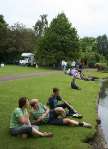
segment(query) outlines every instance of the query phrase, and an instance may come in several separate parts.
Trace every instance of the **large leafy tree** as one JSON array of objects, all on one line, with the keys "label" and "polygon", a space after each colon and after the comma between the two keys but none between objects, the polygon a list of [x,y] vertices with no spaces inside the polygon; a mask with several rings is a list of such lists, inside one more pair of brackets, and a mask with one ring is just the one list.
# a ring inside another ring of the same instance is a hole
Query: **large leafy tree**
[{"label": "large leafy tree", "polygon": [[38,55],[38,59],[40,63],[43,63],[47,65],[53,65],[58,66],[60,64],[61,60],[65,59],[66,60],[77,59],[79,55],[79,40],[76,29],[75,29],[69,21],[67,17],[66,17],[64,13],[62,13],[57,16],[57,17],[53,19],[50,25],[47,29],[47,30],[41,40],[39,44]]},{"label": "large leafy tree", "polygon": [[15,25],[14,23],[14,25],[10,27],[9,37],[8,44],[8,56],[9,54],[12,59],[9,59],[14,62],[14,61],[18,59],[22,52],[32,52],[34,48],[35,42],[35,35],[33,30],[25,27],[23,24],[16,23]]},{"label": "large leafy tree", "polygon": [[34,29],[36,37],[39,38],[43,36],[45,32],[46,28],[47,30],[48,24],[47,15],[45,14],[41,15],[40,14],[40,19],[36,21],[38,22],[35,23]]},{"label": "large leafy tree", "polygon": [[108,39],[106,35],[101,35],[103,36],[98,36],[97,39],[97,46],[99,53],[105,56],[107,53],[108,55]]},{"label": "large leafy tree", "polygon": [[4,19],[3,15],[0,15],[0,52],[2,52],[2,51],[5,47],[6,41],[7,31],[8,27],[7,29],[7,24],[5,20]]},{"label": "large leafy tree", "polygon": [[96,39],[97,38],[91,37],[83,37],[85,38],[81,38],[80,41],[80,52],[81,60],[87,64],[87,63],[91,61],[98,62],[100,57],[99,53],[97,52]]},{"label": "large leafy tree", "polygon": [[7,48],[7,43],[8,45],[7,41],[8,31],[8,29],[9,31],[8,26],[5,20],[4,21],[4,16],[2,15],[0,15],[0,62],[4,61],[3,60],[3,56]]},{"label": "large leafy tree", "polygon": [[35,40],[35,46],[34,50],[35,48],[34,53],[37,55],[38,44],[43,36],[44,36],[45,32],[46,31],[48,27],[48,24],[47,15],[45,14],[41,15],[40,14],[40,19],[37,20],[34,26]]},{"label": "large leafy tree", "polygon": [[96,38],[92,37],[83,37],[85,38],[81,38],[80,41],[80,47],[83,53],[84,52],[92,52],[95,51],[93,52],[97,51],[96,44]]},{"label": "large leafy tree", "polygon": [[6,22],[3,20],[3,16],[2,19],[0,19],[2,23],[0,23],[1,26],[0,29],[0,59],[1,62],[9,63],[13,63],[18,59],[22,52],[32,52],[34,48],[35,44],[35,34],[33,30],[28,28],[27,28],[22,24],[17,23],[12,26],[11,27],[7,26]]},{"label": "large leafy tree", "polygon": [[19,51],[19,53],[22,52],[32,52],[34,47],[35,39],[35,35],[33,30],[25,27],[23,24],[16,23],[15,25],[14,23],[14,25],[10,27],[11,35],[12,40],[13,38],[13,47],[17,50],[15,51]]},{"label": "large leafy tree", "polygon": [[101,35],[103,36],[98,36],[97,39],[97,46],[98,52],[104,56],[106,59],[108,63],[108,37],[105,35]]}]

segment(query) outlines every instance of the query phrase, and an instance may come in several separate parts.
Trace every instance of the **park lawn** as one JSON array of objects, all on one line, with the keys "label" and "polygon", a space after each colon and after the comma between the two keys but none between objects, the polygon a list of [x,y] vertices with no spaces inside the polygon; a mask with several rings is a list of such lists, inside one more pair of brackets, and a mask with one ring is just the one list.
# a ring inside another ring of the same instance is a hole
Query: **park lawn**
[{"label": "park lawn", "polygon": [[[94,82],[89,82],[78,80],[77,81],[77,82],[81,88],[81,90],[80,91],[72,90],[70,86],[71,77],[63,74],[64,73],[59,72],[57,73],[42,77],[37,77],[33,78],[10,81],[0,84],[0,149],[86,149],[91,148],[89,144],[85,143],[85,140],[92,137],[96,131],[95,127],[96,125],[96,101],[99,89],[99,83],[98,81]],[[17,105],[17,101],[19,97],[24,96],[26,96],[30,98],[39,98],[44,103],[46,103],[49,96],[53,87],[57,87],[60,88],[62,96],[73,105],[76,109],[82,113],[84,117],[82,120],[90,122],[93,126],[93,128],[92,129],[82,128],[68,127],[62,126],[50,126],[46,125],[40,126],[40,129],[46,131],[50,131],[54,133],[54,137],[52,138],[30,138],[23,140],[20,138],[11,137],[9,133],[9,121],[10,115],[13,110]],[[100,77],[106,76],[106,74],[102,73],[100,73]],[[98,72],[93,71],[94,74],[98,76]]]},{"label": "park lawn", "polygon": [[99,78],[108,78],[108,72],[98,71],[95,69],[85,69],[84,72],[85,75],[86,73],[86,76],[95,76]]},{"label": "park lawn", "polygon": [[5,67],[4,68],[0,68],[0,77],[7,76],[7,75],[11,75],[12,77],[12,75],[21,74],[32,73],[37,72],[50,71],[46,68],[42,68],[38,67],[40,68],[30,67],[25,66],[13,65],[5,65]]}]

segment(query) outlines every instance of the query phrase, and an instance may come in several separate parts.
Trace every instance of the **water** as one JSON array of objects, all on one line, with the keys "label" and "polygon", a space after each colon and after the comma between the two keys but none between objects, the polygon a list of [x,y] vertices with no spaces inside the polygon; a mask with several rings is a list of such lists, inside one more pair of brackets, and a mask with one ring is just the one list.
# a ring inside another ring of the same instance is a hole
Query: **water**
[{"label": "water", "polygon": [[98,110],[100,119],[101,119],[101,125],[103,132],[103,133],[105,137],[105,139],[108,145],[108,80],[102,82],[100,97],[99,106]]}]

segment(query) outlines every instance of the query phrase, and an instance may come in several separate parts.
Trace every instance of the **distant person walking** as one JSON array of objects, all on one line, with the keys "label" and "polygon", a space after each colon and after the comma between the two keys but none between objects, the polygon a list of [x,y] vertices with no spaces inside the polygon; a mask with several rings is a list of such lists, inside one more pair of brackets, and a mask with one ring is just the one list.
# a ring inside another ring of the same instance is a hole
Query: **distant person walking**
[{"label": "distant person walking", "polygon": [[76,65],[76,62],[73,60],[71,64],[71,65],[73,69]]},{"label": "distant person walking", "polygon": [[1,63],[0,66],[2,68],[5,66],[4,63]]},{"label": "distant person walking", "polygon": [[61,64],[63,71],[65,71],[67,66],[67,62],[64,60],[62,60]]}]

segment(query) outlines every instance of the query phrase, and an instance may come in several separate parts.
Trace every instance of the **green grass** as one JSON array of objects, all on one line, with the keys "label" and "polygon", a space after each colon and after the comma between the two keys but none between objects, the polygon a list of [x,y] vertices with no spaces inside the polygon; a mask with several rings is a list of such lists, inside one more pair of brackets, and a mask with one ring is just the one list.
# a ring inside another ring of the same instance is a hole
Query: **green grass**
[{"label": "green grass", "polygon": [[98,71],[95,69],[85,69],[85,73],[83,73],[87,75],[85,76],[95,76],[101,78],[108,78],[108,73],[106,72]]},{"label": "green grass", "polygon": [[[86,149],[90,148],[90,145],[84,142],[85,139],[92,137],[96,130],[95,128],[96,124],[96,100],[99,89],[99,83],[98,81],[94,82],[89,82],[78,80],[77,82],[81,88],[81,90],[80,91],[76,91],[71,89],[70,86],[71,77],[67,76],[60,72],[57,72],[59,73],[49,75],[44,77],[37,77],[33,78],[10,81],[0,84],[0,149]],[[82,113],[84,117],[83,120],[92,123],[93,127],[92,129],[80,128],[71,127],[57,126],[47,126],[49,125],[40,126],[40,130],[50,131],[54,133],[54,137],[52,138],[31,138],[24,140],[20,138],[15,138],[10,136],[9,131],[9,121],[10,115],[13,110],[17,105],[17,101],[19,97],[24,96],[26,96],[30,98],[39,98],[45,104],[50,94],[53,87],[58,87],[61,91],[61,95],[75,107],[76,107],[76,109]],[[107,76],[107,74],[101,73],[97,74],[99,73],[94,71],[93,70],[92,75],[94,74],[101,77],[106,76]]]},{"label": "green grass", "polygon": [[31,67],[23,66],[19,66],[15,65],[17,66],[13,65],[5,65],[5,67],[4,68],[0,68],[0,77],[10,75],[14,75],[22,73],[28,73],[37,72],[48,71],[48,69],[47,68],[43,68],[45,69],[38,67],[40,68]]}]

